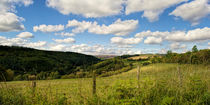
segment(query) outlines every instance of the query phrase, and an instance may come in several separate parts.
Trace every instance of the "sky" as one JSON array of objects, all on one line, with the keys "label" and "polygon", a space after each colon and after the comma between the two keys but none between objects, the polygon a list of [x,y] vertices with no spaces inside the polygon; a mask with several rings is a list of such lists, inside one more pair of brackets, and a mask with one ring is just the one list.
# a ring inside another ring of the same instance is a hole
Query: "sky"
[{"label": "sky", "polygon": [[93,55],[112,55],[135,54],[158,53],[163,54],[170,50],[174,52],[181,53],[188,51],[195,45],[197,45],[198,49],[210,49],[210,0],[0,0],[0,45],[13,46],[21,46],[44,50],[59,51],[65,51],[75,52]]}]

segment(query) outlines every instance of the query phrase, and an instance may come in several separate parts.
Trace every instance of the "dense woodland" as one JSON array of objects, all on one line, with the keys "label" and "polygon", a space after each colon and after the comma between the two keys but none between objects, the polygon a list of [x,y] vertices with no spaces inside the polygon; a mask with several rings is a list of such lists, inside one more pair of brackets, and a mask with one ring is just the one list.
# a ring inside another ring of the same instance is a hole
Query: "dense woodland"
[{"label": "dense woodland", "polygon": [[[68,74],[76,72],[76,71],[78,67],[83,68],[85,68],[100,61],[100,59],[96,58],[97,57],[77,53],[71,52],[63,52],[49,51],[45,51],[28,48],[19,47],[15,46],[10,47],[8,46],[0,46],[0,62],[1,80],[3,79],[2,75],[4,74],[7,77],[6,80],[11,80],[16,79],[14,78],[8,78],[10,77],[14,77],[14,75],[18,81],[19,80],[25,79],[29,76],[27,75],[32,75],[37,74],[42,77],[47,77],[44,75],[47,75],[53,78],[58,78],[57,74],[61,75]],[[10,76],[8,77],[9,74]]]}]

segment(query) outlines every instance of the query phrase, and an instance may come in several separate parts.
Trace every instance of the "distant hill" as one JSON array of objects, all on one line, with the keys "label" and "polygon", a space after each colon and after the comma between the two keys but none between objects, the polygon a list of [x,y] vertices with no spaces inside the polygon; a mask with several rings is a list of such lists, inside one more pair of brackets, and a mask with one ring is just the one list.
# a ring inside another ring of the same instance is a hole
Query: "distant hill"
[{"label": "distant hill", "polygon": [[132,60],[147,60],[151,58],[157,57],[161,57],[164,55],[162,54],[139,54],[141,55],[136,55],[128,56],[127,59]]},{"label": "distant hill", "polygon": [[108,59],[113,58],[118,56],[116,55],[95,55],[95,57],[102,59]]},{"label": "distant hill", "polygon": [[87,55],[71,52],[66,52],[50,51],[36,50],[36,49],[20,47],[12,46],[13,47],[5,46],[0,46],[0,66],[1,66],[7,69],[11,69],[16,72],[14,73],[17,74],[22,74],[26,73],[33,74],[40,73],[41,71],[46,72],[52,72],[56,71],[60,73],[59,74],[63,75],[64,74],[68,74],[74,72],[75,68],[76,68],[79,66],[82,68],[89,66],[89,65],[97,63],[97,62],[101,60],[93,56]]}]

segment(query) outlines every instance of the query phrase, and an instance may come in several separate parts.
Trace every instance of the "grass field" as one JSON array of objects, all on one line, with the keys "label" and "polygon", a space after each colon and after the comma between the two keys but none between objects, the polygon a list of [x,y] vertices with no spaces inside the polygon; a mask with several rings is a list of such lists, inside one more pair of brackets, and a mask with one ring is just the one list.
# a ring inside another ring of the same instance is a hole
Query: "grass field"
[{"label": "grass field", "polygon": [[187,64],[183,65],[173,64],[152,64],[147,66],[141,67],[140,71],[141,70],[139,83],[140,87],[138,89],[137,72],[137,68],[114,76],[101,78],[97,78],[96,95],[92,95],[92,78],[68,79],[48,80],[44,80],[36,81],[37,85],[34,91],[31,85],[31,81],[24,81],[0,82],[0,104],[3,105],[32,105],[30,104],[39,105],[62,105],[66,104],[71,105],[79,105],[83,104],[88,105],[110,105],[123,104],[130,105],[128,104],[145,105],[172,105],[189,105],[193,104],[210,105],[210,66],[198,65],[191,65]]}]

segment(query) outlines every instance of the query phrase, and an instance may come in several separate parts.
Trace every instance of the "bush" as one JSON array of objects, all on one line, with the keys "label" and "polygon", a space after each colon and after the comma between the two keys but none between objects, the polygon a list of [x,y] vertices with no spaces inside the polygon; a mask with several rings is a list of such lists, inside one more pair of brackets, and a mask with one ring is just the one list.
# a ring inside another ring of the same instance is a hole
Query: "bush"
[{"label": "bush", "polygon": [[29,80],[29,78],[27,78],[31,75],[29,74],[25,74],[21,77],[23,77],[23,80]]},{"label": "bush", "polygon": [[49,76],[48,75],[48,79],[56,79],[60,78],[59,72],[57,71],[55,72],[51,72]]},{"label": "bush", "polygon": [[7,69],[9,70],[6,70],[6,76],[5,76],[7,81],[12,81],[14,78],[14,71],[11,70],[11,69]]},{"label": "bush", "polygon": [[61,76],[61,79],[67,79],[76,78],[76,75],[72,73],[73,74],[65,75]]},{"label": "bush", "polygon": [[144,66],[151,64],[153,63],[149,61],[145,61],[141,64]]},{"label": "bush", "polygon": [[23,80],[23,76],[22,75],[18,75],[16,76],[15,76],[14,80],[17,81]]},{"label": "bush", "polygon": [[49,74],[46,72],[39,72],[41,73],[37,74],[37,79],[42,80],[46,80]]}]

